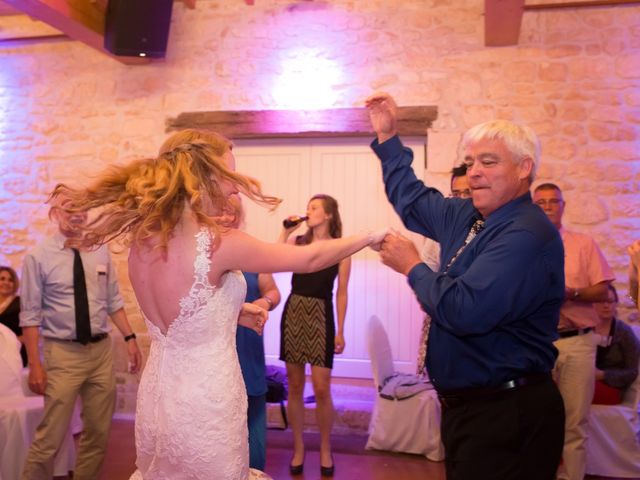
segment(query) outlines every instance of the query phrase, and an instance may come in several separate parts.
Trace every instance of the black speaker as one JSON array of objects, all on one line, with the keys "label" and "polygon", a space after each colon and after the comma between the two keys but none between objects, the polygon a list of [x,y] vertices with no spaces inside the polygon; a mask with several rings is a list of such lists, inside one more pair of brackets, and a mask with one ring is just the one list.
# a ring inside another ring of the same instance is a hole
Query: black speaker
[{"label": "black speaker", "polygon": [[173,0],[109,0],[106,14],[104,44],[105,49],[118,56],[135,56],[161,58],[165,56],[172,12]]}]

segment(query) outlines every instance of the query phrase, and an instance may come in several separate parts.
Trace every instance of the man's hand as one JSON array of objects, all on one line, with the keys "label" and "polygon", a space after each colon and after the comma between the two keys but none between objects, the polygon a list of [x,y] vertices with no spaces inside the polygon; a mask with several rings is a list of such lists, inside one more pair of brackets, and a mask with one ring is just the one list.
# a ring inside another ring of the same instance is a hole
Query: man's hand
[{"label": "man's hand", "polygon": [[419,254],[415,246],[411,240],[397,232],[392,234],[387,235],[384,240],[380,252],[380,256],[383,263],[398,272],[404,275],[408,275],[412,268],[421,262]]},{"label": "man's hand", "polygon": [[244,303],[240,312],[238,320],[238,324],[244,327],[252,329],[262,336],[264,326],[268,318],[268,311],[252,303]]},{"label": "man's hand", "polygon": [[29,370],[28,381],[28,385],[31,391],[35,393],[40,395],[44,395],[46,387],[47,382],[47,378],[46,373],[39,362],[30,366]]},{"label": "man's hand", "polygon": [[397,134],[397,106],[394,100],[389,94],[382,92],[378,92],[368,97],[365,102],[366,107],[369,111],[369,115],[372,127],[378,136],[378,142],[382,143]]},{"label": "man's hand", "polygon": [[133,374],[138,372],[142,365],[142,355],[137,343],[136,338],[127,341],[127,347],[129,360],[128,371]]}]

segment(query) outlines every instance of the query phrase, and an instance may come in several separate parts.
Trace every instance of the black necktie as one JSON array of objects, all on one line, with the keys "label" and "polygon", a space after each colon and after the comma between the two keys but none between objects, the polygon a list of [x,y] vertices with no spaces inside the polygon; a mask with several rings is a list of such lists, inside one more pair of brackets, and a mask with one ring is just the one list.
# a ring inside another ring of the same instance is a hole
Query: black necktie
[{"label": "black necktie", "polygon": [[88,298],[84,270],[79,251],[76,249],[72,249],[74,253],[73,278],[75,315],[76,325],[76,338],[81,344],[85,345],[91,340],[91,331]]}]

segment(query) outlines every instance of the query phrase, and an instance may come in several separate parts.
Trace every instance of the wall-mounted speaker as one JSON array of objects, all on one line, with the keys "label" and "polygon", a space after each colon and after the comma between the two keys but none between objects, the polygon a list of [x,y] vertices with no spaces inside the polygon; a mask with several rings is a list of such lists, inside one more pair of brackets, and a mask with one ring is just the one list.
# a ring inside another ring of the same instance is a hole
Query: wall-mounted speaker
[{"label": "wall-mounted speaker", "polygon": [[137,56],[157,58],[161,58],[165,56],[172,12],[173,0],[109,0],[106,15],[104,43],[105,49],[118,56]]}]

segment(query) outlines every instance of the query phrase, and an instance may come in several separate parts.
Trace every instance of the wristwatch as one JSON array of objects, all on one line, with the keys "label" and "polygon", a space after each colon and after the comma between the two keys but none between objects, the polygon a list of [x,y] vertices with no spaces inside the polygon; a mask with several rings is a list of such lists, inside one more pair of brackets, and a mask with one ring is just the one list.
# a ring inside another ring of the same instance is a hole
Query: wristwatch
[{"label": "wristwatch", "polygon": [[579,289],[575,288],[577,289],[574,289],[573,298],[574,300],[578,298],[579,296]]},{"label": "wristwatch", "polygon": [[124,337],[124,341],[127,342],[130,340],[135,339],[137,338],[135,333],[132,333]]}]

